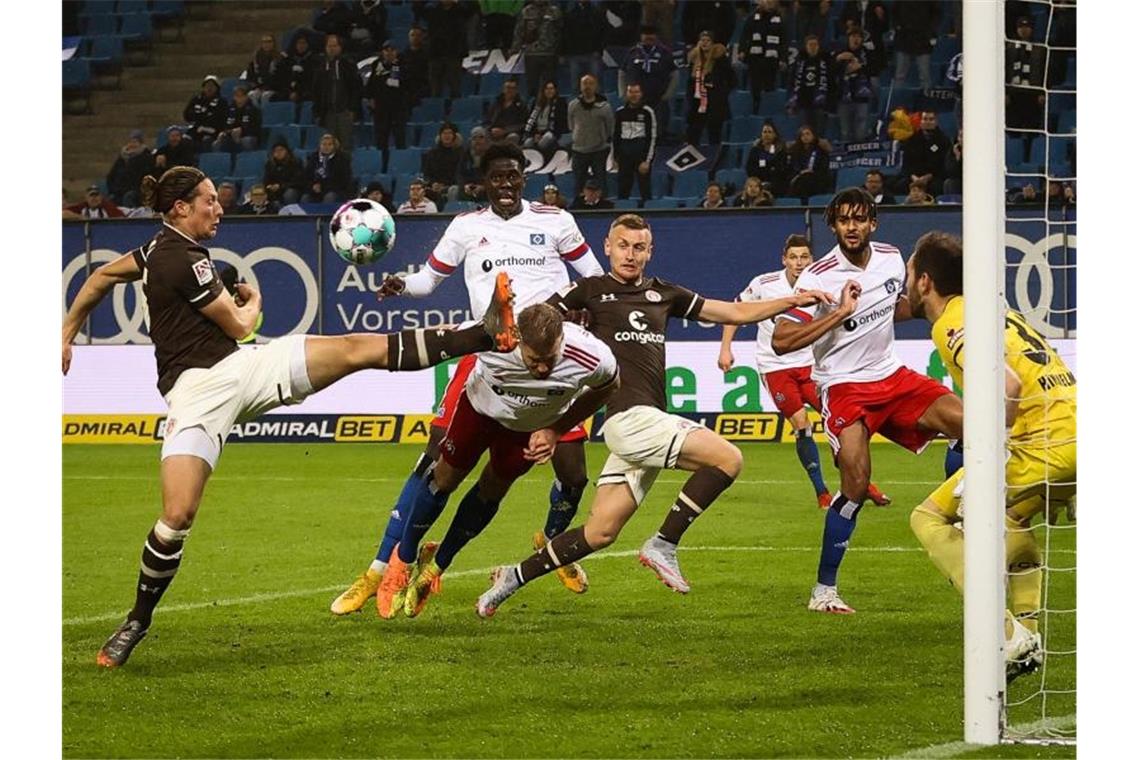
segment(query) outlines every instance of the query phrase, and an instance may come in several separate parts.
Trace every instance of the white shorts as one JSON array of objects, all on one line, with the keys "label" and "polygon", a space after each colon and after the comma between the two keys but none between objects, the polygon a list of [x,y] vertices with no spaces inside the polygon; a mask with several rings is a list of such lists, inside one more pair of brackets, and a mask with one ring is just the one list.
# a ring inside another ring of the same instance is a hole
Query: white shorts
[{"label": "white shorts", "polygon": [[272,340],[266,344],[241,348],[210,368],[195,368],[184,371],[166,397],[169,409],[164,432],[162,458],[178,454],[190,454],[206,460],[213,469],[233,423],[250,420],[278,406],[297,404],[312,392],[305,361],[305,335],[293,335]]},{"label": "white shorts", "polygon": [[597,481],[597,485],[627,483],[638,505],[645,499],[660,469],[675,467],[684,441],[689,433],[701,427],[699,423],[671,414],[650,406],[635,406],[607,419],[602,432],[610,454]]}]

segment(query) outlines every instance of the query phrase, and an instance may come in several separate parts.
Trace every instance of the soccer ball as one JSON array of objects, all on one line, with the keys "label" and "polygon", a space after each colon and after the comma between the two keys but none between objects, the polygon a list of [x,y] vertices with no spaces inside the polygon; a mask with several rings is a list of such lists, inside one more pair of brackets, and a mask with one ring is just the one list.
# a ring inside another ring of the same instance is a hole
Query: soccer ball
[{"label": "soccer ball", "polygon": [[367,198],[358,198],[345,203],[333,214],[329,229],[329,238],[334,249],[341,258],[350,264],[363,265],[374,263],[388,253],[394,245],[396,237],[395,224],[391,215],[381,204]]}]

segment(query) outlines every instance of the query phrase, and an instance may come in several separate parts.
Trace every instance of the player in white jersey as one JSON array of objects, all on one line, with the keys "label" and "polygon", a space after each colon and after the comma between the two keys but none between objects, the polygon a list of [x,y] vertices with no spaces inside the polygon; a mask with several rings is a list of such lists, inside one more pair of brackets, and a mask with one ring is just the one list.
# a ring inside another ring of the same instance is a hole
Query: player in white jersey
[{"label": "player in white jersey", "polygon": [[[544,301],[569,282],[567,263],[581,276],[603,274],[598,261],[569,213],[557,208],[522,200],[526,159],[516,145],[498,143],[487,150],[480,163],[490,208],[455,216],[421,271],[407,277],[388,276],[377,294],[381,299],[402,294],[418,297],[426,296],[461,267],[469,295],[472,318],[480,319],[489,301],[482,289],[492,287],[496,272],[505,271],[510,275],[516,310]],[[413,491],[437,453],[465,383],[475,364],[473,355],[460,360],[432,422],[429,441],[399,495],[371,565],[330,606],[334,615],[358,611],[376,592],[393,549],[402,534]],[[564,437],[552,460],[555,477],[550,493],[550,507],[544,531],[534,533],[536,546],[566,529],[574,517],[588,481],[584,450],[586,431],[579,425]],[[567,566],[558,577],[574,593],[586,591],[587,579],[579,566]],[[378,610],[387,605],[380,595],[377,599]]]},{"label": "player in white jersey", "polygon": [[[818,506],[822,509],[830,508],[832,497],[823,479],[818,449],[812,436],[812,426],[804,404],[809,404],[818,411],[821,407],[817,387],[812,377],[813,352],[809,346],[784,355],[777,355],[770,344],[775,324],[772,319],[757,324],[756,365],[764,384],[780,412],[794,428],[797,455],[815,490]],[[770,300],[792,295],[799,276],[813,261],[810,243],[805,236],[792,234],[786,239],[781,259],[785,269],[757,275],[737,297],[738,301]],[[737,325],[724,325],[718,364],[722,372],[728,372],[735,363],[730,344],[738,329]],[[868,484],[868,499],[883,507],[891,502],[872,482]]]},{"label": "player in white jersey", "polygon": [[[550,459],[562,435],[602,407],[619,386],[617,362],[608,347],[581,327],[563,321],[560,311],[547,304],[534,304],[518,315],[519,347],[507,354],[481,354],[459,397],[438,456],[418,482],[400,540],[383,575],[380,591],[382,617],[394,617],[402,611],[411,618],[419,614],[457,552],[489,524],[513,482],[537,463]],[[441,544],[420,546],[420,542],[446,506],[449,497],[478,462],[485,450],[490,457],[477,482],[465,495]]]},{"label": "player in white jersey", "polygon": [[912,318],[906,295],[906,266],[897,247],[869,240],[877,228],[876,203],[863,188],[849,188],[839,192],[827,206],[826,221],[836,235],[837,246],[801,274],[795,288],[833,293],[838,303],[792,309],[778,316],[771,347],[781,356],[811,345],[815,361],[813,376],[821,391],[825,429],[840,471],[841,487],[826,516],[817,581],[808,605],[810,610],[843,614],[855,612],[836,593],[836,576],[868,489],[871,470],[869,440],[877,432],[917,454],[939,432],[950,438],[961,438],[962,402],[948,388],[902,365],[894,351],[894,322]]}]

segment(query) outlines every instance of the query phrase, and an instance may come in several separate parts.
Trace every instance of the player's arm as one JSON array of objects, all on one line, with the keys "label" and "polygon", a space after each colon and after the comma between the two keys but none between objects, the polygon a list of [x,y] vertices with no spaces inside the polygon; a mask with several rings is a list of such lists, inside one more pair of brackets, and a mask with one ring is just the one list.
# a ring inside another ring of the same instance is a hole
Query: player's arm
[{"label": "player's arm", "polygon": [[214,298],[199,309],[201,314],[217,324],[227,336],[235,340],[240,340],[251,334],[257,328],[257,319],[261,312],[262,300],[260,293],[247,283],[236,283],[236,297],[232,296],[224,289]]},{"label": "player's arm", "polygon": [[572,216],[564,211],[558,218],[561,225],[557,233],[556,248],[561,259],[570,265],[580,277],[602,276],[604,272],[594,253],[582,234]]},{"label": "player's arm", "polygon": [[136,281],[142,277],[142,268],[133,251],[97,268],[83,283],[64,319],[62,331],[62,370],[65,375],[69,371],[72,356],[71,345],[88,316],[115,285]]},{"label": "player's arm", "polygon": [[840,302],[837,308],[822,317],[802,322],[796,322],[789,319],[778,320],[773,333],[772,342],[773,351],[778,355],[783,355],[808,346],[840,324],[854,313],[857,299],[860,294],[860,287],[856,281],[848,281],[843,288]]},{"label": "player's arm", "polygon": [[526,459],[540,463],[547,461],[551,457],[559,439],[579,424],[589,418],[605,405],[620,386],[620,377],[615,363],[611,358],[607,370],[608,376],[601,376],[599,385],[587,385],[586,390],[579,394],[564,414],[550,427],[533,432],[524,453]]},{"label": "player's arm", "polygon": [[815,290],[805,290],[783,297],[747,302],[730,302],[709,299],[705,301],[698,315],[699,320],[723,324],[734,325],[747,324],[764,321],[795,307],[814,305],[820,303],[833,303],[834,299],[829,294]]},{"label": "player's arm", "polygon": [[1008,430],[1013,427],[1020,412],[1020,404],[1022,389],[1022,383],[1020,378],[1011,366],[1005,365],[1005,425]]},{"label": "player's arm", "polygon": [[893,319],[894,322],[900,322],[909,320],[915,318],[910,305],[909,299],[904,296],[899,298],[896,304]]},{"label": "player's arm", "polygon": [[737,326],[732,324],[725,324],[722,328],[722,334],[720,350],[718,358],[718,368],[723,372],[727,372],[734,364],[734,357],[732,353],[731,346],[732,341],[737,330]]},{"label": "player's arm", "polygon": [[424,266],[417,272],[409,276],[390,275],[385,278],[377,292],[377,300],[392,296],[405,295],[415,297],[423,297],[430,294],[450,275],[461,265],[467,252],[461,236],[461,230],[456,229],[457,219],[451,222],[434,250],[429,256]]}]

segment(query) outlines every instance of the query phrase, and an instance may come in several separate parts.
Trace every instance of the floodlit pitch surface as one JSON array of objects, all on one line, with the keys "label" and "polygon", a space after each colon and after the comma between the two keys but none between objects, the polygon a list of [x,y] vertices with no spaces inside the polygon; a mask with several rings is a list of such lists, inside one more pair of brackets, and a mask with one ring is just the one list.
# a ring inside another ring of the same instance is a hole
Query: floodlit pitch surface
[{"label": "floodlit pitch surface", "polygon": [[[157,448],[135,446],[64,446],[63,749],[66,757],[653,757],[888,756],[917,751],[938,756],[1073,757],[1073,748],[1007,747],[962,753],[961,601],[922,553],[908,526],[909,512],[941,478],[942,446],[916,458],[892,446],[874,446],[875,479],[895,501],[891,508],[866,507],[840,576],[842,596],[859,611],[850,618],[809,613],[805,607],[815,574],[822,515],[790,445],[746,445],[742,479],[687,533],[680,562],[694,589],[687,597],[671,593],[635,560],[637,548],[659,523],[684,477],[667,472],[613,547],[585,561],[592,587],[583,597],[570,594],[552,576],[533,582],[486,622],[474,615],[474,599],[486,588],[489,567],[522,559],[545,518],[550,469],[538,468],[516,486],[492,526],[460,555],[444,579],[444,590],[417,619],[379,620],[371,603],[361,614],[333,618],[327,605],[370,561],[383,523],[419,449],[408,445],[229,445],[206,496],[177,578],[160,606],[149,635],[122,671],[96,669],[93,656],[131,603],[143,537],[158,514]],[[1074,608],[1074,574],[1057,574],[1050,587],[1050,607]],[[1075,531],[1053,536],[1051,561],[1074,565]],[[1070,689],[1075,661],[1071,656],[1049,664],[1050,686]],[[1054,622],[1049,647],[1075,649],[1071,615]],[[1050,701],[1049,716],[1065,719],[1075,713],[1074,698]],[[596,474],[606,454],[603,446],[589,446],[590,472]],[[1036,681],[1015,682],[1013,700],[1037,690]],[[429,536],[443,536],[458,496]],[[1042,717],[1035,705],[1011,718],[1026,723]],[[826,465],[829,484],[837,488],[838,475]],[[585,518],[591,488],[575,523]]]}]

